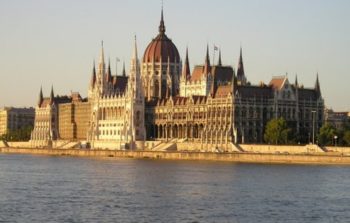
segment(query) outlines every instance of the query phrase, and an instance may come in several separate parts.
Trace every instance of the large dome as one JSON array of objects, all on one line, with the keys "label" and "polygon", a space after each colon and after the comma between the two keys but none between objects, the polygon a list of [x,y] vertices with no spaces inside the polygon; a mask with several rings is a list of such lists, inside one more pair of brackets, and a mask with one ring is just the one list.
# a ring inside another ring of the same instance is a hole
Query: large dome
[{"label": "large dome", "polygon": [[162,61],[162,63],[167,63],[169,57],[171,63],[180,62],[180,58],[179,53],[176,47],[172,41],[166,36],[165,32],[165,28],[163,16],[163,12],[162,10],[161,19],[161,20],[159,28],[159,33],[156,38],[153,39],[146,49],[143,58],[143,62],[146,63],[157,62],[155,63]]}]

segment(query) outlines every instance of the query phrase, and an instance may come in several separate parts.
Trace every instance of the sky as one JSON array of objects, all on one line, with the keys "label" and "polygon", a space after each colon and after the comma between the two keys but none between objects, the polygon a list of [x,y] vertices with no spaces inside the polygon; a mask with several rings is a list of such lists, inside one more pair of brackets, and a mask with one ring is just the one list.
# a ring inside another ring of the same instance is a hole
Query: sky
[{"label": "sky", "polygon": [[[247,78],[253,85],[262,82],[268,83],[273,76],[288,75],[289,80],[293,83],[297,74],[299,83],[310,88],[314,87],[317,72],[319,76],[321,89],[327,107],[339,111],[350,111],[350,75],[349,71],[350,33],[350,0],[295,0],[291,1],[271,0],[164,0],[164,16],[167,34],[176,45],[183,59],[188,45],[191,70],[194,65],[204,63],[207,43],[209,45],[211,60],[213,60],[213,45],[221,47],[223,64],[237,67],[240,45],[243,50],[243,59]],[[128,71],[134,35],[137,37],[140,60],[149,42],[157,35],[161,8],[161,0],[55,0],[0,0],[0,106],[35,106],[38,99],[39,91],[42,85],[44,96],[49,96],[52,84],[56,94],[66,95],[76,91],[86,98],[94,59],[98,60],[102,39],[104,42],[105,56],[111,59],[112,73],[121,73],[123,60]],[[121,62],[116,64],[117,57]]]}]

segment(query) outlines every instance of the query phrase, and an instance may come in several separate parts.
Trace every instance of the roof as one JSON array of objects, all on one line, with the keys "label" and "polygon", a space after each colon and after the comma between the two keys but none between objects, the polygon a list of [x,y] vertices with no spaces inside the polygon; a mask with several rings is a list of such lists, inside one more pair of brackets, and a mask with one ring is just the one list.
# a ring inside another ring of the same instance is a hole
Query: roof
[{"label": "roof", "polygon": [[202,104],[206,103],[207,97],[208,96],[204,96],[194,95],[192,97],[195,105],[196,104]]},{"label": "roof", "polygon": [[175,105],[185,105],[187,103],[188,99],[187,97],[174,97],[173,100]]},{"label": "roof", "polygon": [[128,81],[128,77],[126,76],[114,76],[113,81],[113,85],[115,90],[119,92],[125,92],[125,91],[127,87]]},{"label": "roof", "polygon": [[192,81],[199,81],[201,80],[203,75],[204,65],[196,65],[193,70],[191,77],[190,81],[191,80]]},{"label": "roof", "polygon": [[159,27],[159,33],[156,38],[153,39],[146,49],[144,53],[143,60],[144,63],[157,62],[161,62],[166,63],[169,59],[171,63],[180,62],[180,58],[179,53],[176,47],[173,42],[169,39],[165,33],[165,27],[164,22],[163,11],[162,9],[161,18],[161,19]]},{"label": "roof", "polygon": [[308,99],[313,100],[317,100],[318,98],[318,94],[316,90],[314,89],[308,89],[302,88],[298,88],[298,91],[299,99],[308,100]]},{"label": "roof", "polygon": [[216,98],[220,98],[227,97],[232,91],[232,85],[222,85],[218,86],[214,97]]},{"label": "roof", "polygon": [[[72,102],[72,97],[64,96],[56,96],[55,98],[54,96],[53,102],[56,104],[68,103]],[[41,108],[46,107],[46,106],[51,104],[51,99],[50,97],[47,97],[43,98],[43,100],[40,105]]]},{"label": "roof", "polygon": [[272,77],[274,78],[270,81],[269,86],[273,87],[273,89],[278,90],[279,90],[283,87],[284,81],[285,83],[286,77],[284,76],[280,76],[282,77]]},{"label": "roof", "polygon": [[243,85],[245,86],[239,85],[241,86],[237,86],[237,90],[239,94],[242,98],[272,98],[274,97],[273,88],[270,86],[253,86]]},{"label": "roof", "polygon": [[221,82],[222,83],[231,83],[231,82],[233,78],[233,68],[229,66],[212,66],[212,67],[211,71],[214,76],[214,81],[217,83]]}]

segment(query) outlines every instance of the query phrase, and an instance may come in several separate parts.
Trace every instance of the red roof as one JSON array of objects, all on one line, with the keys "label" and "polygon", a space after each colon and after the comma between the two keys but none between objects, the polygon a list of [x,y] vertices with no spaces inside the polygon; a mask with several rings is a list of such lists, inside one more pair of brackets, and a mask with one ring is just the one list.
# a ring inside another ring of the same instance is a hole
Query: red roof
[{"label": "red roof", "polygon": [[270,81],[269,86],[271,86],[275,89],[280,90],[282,87],[286,79],[286,77],[275,77]]},{"label": "red roof", "polygon": [[195,66],[191,76],[191,79],[189,80],[194,81],[200,81],[202,79],[204,67],[203,65],[199,65]]},{"label": "red roof", "polygon": [[218,86],[216,91],[215,94],[215,98],[220,98],[227,97],[232,91],[232,85],[220,85],[222,86]]}]

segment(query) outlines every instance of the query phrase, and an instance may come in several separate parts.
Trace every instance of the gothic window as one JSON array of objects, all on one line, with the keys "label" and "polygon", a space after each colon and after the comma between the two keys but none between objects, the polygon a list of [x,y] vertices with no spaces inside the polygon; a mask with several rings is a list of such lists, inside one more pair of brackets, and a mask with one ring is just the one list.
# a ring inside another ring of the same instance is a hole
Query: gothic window
[{"label": "gothic window", "polygon": [[156,98],[159,94],[159,83],[157,79],[154,84],[154,95]]},{"label": "gothic window", "polygon": [[140,121],[140,111],[137,111],[136,116],[136,121]]}]

